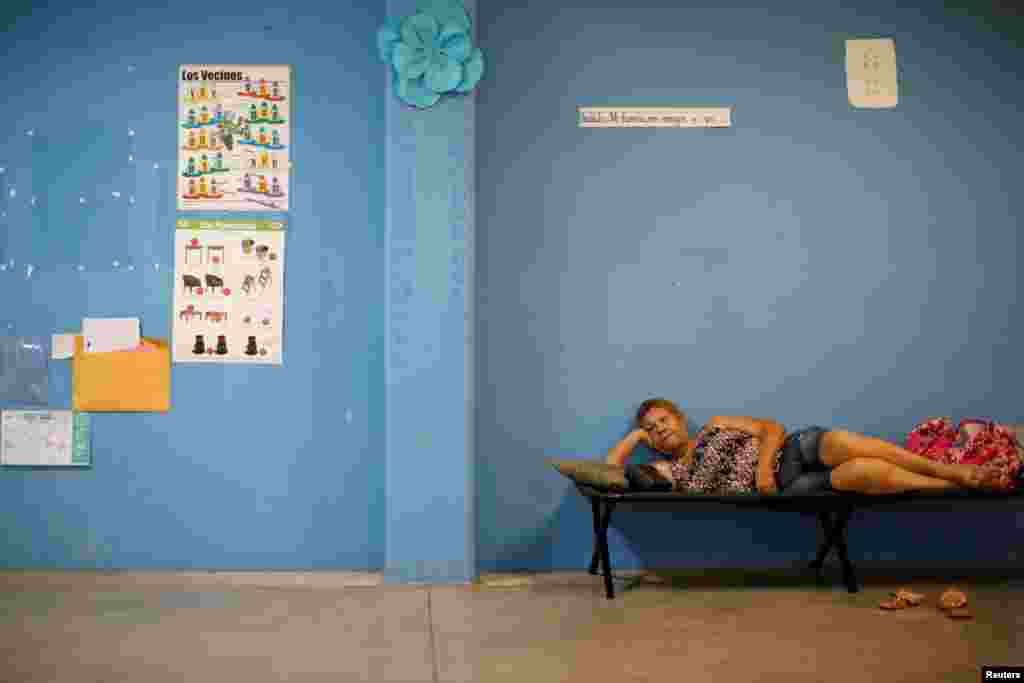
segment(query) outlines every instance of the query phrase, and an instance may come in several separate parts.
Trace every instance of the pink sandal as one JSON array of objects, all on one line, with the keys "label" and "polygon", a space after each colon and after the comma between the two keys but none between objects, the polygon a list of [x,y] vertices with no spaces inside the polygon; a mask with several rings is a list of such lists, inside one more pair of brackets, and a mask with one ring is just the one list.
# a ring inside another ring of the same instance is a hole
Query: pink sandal
[{"label": "pink sandal", "polygon": [[939,606],[950,618],[959,619],[971,619],[973,616],[968,607],[968,599],[965,593],[955,586],[951,586],[944,591],[939,599]]},{"label": "pink sandal", "polygon": [[890,593],[893,599],[879,603],[879,607],[884,610],[892,610],[903,609],[920,605],[924,598],[922,594],[914,593],[905,588],[901,588],[894,592]]}]

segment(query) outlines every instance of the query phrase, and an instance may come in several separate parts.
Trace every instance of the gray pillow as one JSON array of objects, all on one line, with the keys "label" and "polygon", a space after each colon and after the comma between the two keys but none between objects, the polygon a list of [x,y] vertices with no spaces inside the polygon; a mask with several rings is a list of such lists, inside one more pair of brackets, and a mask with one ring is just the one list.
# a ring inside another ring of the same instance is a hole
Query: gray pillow
[{"label": "gray pillow", "polygon": [[577,483],[587,485],[597,489],[613,491],[625,491],[629,490],[629,484],[625,476],[625,466],[610,464],[593,460],[548,458],[548,462],[553,466],[556,471]]}]

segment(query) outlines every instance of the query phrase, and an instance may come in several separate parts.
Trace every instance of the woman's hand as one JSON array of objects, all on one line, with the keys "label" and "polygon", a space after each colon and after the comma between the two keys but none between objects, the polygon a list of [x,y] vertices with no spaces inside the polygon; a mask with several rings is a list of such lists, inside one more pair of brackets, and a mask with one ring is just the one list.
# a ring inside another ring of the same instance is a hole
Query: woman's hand
[{"label": "woman's hand", "polygon": [[606,457],[606,462],[610,464],[620,465],[624,465],[633,451],[638,445],[642,444],[650,446],[651,442],[649,434],[645,430],[637,428],[629,433],[613,447],[609,451]]},{"label": "woman's hand", "polygon": [[629,434],[636,437],[637,445],[642,444],[651,447],[652,443],[650,435],[645,429],[638,428]]},{"label": "woman's hand", "polygon": [[714,416],[705,425],[746,432],[759,439],[759,450],[756,477],[757,490],[762,494],[767,495],[778,493],[774,478],[775,453],[784,445],[786,433],[782,424],[774,420],[737,416]]}]

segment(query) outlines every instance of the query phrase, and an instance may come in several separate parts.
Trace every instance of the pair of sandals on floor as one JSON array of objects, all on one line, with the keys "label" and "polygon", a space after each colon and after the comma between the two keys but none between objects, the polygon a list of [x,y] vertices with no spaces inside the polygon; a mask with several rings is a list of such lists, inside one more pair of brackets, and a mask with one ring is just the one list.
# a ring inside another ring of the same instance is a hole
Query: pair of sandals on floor
[{"label": "pair of sandals on floor", "polygon": [[[966,594],[955,586],[946,589],[939,598],[938,605],[950,618],[959,619],[971,619],[972,615],[968,607],[968,600]],[[924,594],[915,593],[904,587],[894,592],[890,593],[891,599],[878,604],[882,610],[895,610],[918,606],[924,601]]]}]

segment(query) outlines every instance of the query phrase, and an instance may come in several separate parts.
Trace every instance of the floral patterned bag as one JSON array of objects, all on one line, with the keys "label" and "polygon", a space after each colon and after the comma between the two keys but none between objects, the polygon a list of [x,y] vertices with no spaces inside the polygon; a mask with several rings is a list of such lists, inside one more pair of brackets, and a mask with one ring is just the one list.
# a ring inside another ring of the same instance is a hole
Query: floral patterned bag
[{"label": "floral patterned bag", "polygon": [[931,418],[914,427],[908,435],[906,442],[906,449],[936,461],[955,464],[974,464],[996,469],[1000,474],[1000,490],[1015,491],[1024,467],[1024,452],[1013,431],[991,420],[974,418],[964,419],[954,428],[950,418]]},{"label": "floral patterned bag", "polygon": [[957,431],[951,426],[952,418],[931,418],[915,426],[908,434],[905,447],[914,453],[928,457],[929,459],[943,461],[948,450],[954,446],[957,438]]}]

